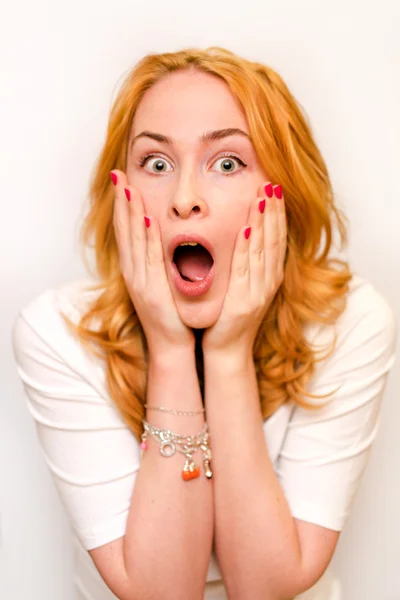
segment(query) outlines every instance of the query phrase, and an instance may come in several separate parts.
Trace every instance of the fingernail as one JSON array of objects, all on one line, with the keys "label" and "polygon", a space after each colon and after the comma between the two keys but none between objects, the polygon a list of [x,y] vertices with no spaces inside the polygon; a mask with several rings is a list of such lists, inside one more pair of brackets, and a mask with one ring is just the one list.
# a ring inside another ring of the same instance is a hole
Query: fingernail
[{"label": "fingernail", "polygon": [[244,233],[246,239],[248,239],[250,235],[251,229],[251,227],[247,227]]},{"label": "fingernail", "polygon": [[116,185],[118,180],[117,175],[115,173],[111,172],[110,171],[110,176],[114,185]]},{"label": "fingernail", "polygon": [[264,212],[266,200],[264,198],[262,201],[260,201],[259,205],[259,209],[262,214]]},{"label": "fingernail", "polygon": [[147,228],[151,227],[150,226],[150,219],[148,217],[144,216],[144,220]]},{"label": "fingernail", "polygon": [[130,191],[130,190],[126,188],[124,188],[125,194],[127,198],[127,199],[129,202],[131,198]]},{"label": "fingernail", "polygon": [[271,183],[268,183],[265,187],[265,191],[268,198],[272,198],[273,194],[273,187]]},{"label": "fingernail", "polygon": [[276,185],[274,188],[274,192],[276,197],[279,199],[283,198],[282,197],[282,189],[280,185]]}]

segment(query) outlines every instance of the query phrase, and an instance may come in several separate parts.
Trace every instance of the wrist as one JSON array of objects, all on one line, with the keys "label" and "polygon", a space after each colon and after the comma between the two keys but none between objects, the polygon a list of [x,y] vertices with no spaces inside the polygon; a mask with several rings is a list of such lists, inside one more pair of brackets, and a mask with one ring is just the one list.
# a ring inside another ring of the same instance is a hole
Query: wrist
[{"label": "wrist", "polygon": [[204,369],[206,370],[218,368],[219,369],[237,371],[246,371],[254,365],[254,361],[252,348],[245,346],[231,346],[229,347],[215,349],[207,347],[203,348],[203,353]]},{"label": "wrist", "polygon": [[149,349],[149,364],[155,366],[159,369],[173,369],[177,367],[181,368],[191,366],[196,364],[195,357],[195,343],[182,346],[173,345],[155,349]]},{"label": "wrist", "polygon": [[[186,347],[174,347],[167,351],[150,354],[148,365],[146,402],[149,406],[147,408],[161,405],[165,408],[179,410],[196,410],[203,408],[201,392],[198,379],[196,366],[195,349]],[[178,424],[187,429],[187,425],[198,427],[204,419],[203,413],[191,416],[179,416],[161,411],[151,411],[152,422],[173,429]]]},{"label": "wrist", "polygon": [[149,359],[153,360],[162,361],[171,357],[183,357],[190,356],[195,354],[195,339],[182,342],[171,341],[153,342],[147,342],[148,354]]}]

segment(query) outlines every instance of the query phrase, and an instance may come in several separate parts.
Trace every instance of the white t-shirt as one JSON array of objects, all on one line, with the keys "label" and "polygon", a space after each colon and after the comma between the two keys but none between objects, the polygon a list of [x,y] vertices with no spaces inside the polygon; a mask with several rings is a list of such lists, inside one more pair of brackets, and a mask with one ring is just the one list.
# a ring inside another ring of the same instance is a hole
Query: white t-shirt
[{"label": "white t-shirt", "polygon": [[[77,280],[45,291],[20,310],[13,326],[12,339],[18,374],[23,382],[27,407],[34,419],[40,444],[71,526],[75,551],[75,579],[78,597],[83,600],[115,600],[116,596],[106,586],[87,551],[124,536],[131,499],[140,463],[140,445],[121,417],[106,388],[104,362],[89,353],[70,332],[58,312],[59,308],[77,323],[80,312],[98,292],[85,292],[83,287],[92,280]],[[369,455],[369,450],[377,432],[380,405],[388,374],[395,361],[397,326],[392,308],[370,282],[356,275],[351,282],[346,310],[337,321],[336,326],[312,323],[305,328],[307,339],[321,352],[331,344],[335,328],[338,335],[336,349],[329,358],[317,364],[315,373],[307,388],[312,394],[325,394],[341,386],[338,392],[319,409],[308,411],[291,402],[282,406],[263,423],[268,452],[294,517],[338,531],[343,529]],[[340,585],[328,569],[316,585],[296,598],[303,600],[337,600],[341,598]],[[227,598],[215,553],[210,558],[204,600],[222,600]]]}]

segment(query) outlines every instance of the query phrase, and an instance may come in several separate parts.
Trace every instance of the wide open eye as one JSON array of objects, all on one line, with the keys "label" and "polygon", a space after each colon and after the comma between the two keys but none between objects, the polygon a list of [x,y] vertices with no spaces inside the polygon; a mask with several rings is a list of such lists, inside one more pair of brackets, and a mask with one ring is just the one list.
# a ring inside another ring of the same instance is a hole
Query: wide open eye
[{"label": "wide open eye", "polygon": [[[221,157],[217,158],[214,164],[215,164],[222,160],[220,164],[222,168],[222,173],[227,174],[239,171],[239,168],[233,168],[228,165],[233,165],[236,161],[243,167],[247,166],[238,156],[231,154],[226,154]],[[224,169],[228,166],[228,170]]]},{"label": "wide open eye", "polygon": [[[222,171],[218,169],[222,173],[227,175],[238,172],[241,169],[232,167],[236,161],[238,163],[244,168],[248,166],[239,157],[233,154],[227,153],[219,156],[214,160],[213,166],[222,160],[221,165],[223,167]],[[149,159],[155,159],[150,165],[150,168],[153,173],[164,173],[170,171],[163,168],[163,165],[171,164],[166,159],[158,155],[153,154],[149,154],[140,159],[139,160],[139,165],[142,169],[146,165],[147,167]]]},{"label": "wide open eye", "polygon": [[[156,155],[150,154],[142,158],[139,162],[140,167],[144,168],[143,167],[148,164],[148,159],[154,159],[154,160],[150,166],[150,167],[154,173],[155,172],[161,173],[166,172],[166,170],[162,168],[163,164],[169,164],[167,160],[164,158]],[[152,167],[155,167],[155,170],[152,169]]]}]

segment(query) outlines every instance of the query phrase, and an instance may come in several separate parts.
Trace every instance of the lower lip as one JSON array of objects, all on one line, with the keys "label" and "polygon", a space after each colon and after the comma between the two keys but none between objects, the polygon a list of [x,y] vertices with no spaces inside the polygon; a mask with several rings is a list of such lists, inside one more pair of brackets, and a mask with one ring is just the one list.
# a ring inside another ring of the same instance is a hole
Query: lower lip
[{"label": "lower lip", "polygon": [[187,281],[182,278],[179,272],[175,263],[171,262],[173,280],[178,291],[184,295],[188,297],[194,297],[202,295],[206,293],[210,288],[212,284],[214,277],[214,263],[212,266],[206,277],[202,281],[193,282]]}]

